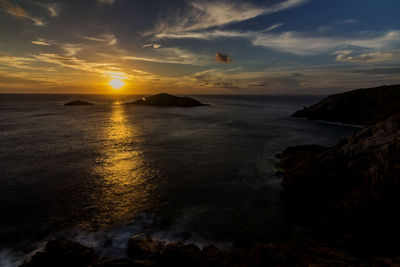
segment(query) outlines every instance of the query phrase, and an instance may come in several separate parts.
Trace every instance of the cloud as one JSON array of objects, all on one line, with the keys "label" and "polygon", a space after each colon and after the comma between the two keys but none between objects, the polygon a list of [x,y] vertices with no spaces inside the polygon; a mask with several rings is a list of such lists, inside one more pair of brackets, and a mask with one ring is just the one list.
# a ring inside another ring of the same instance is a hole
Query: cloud
[{"label": "cloud", "polygon": [[69,56],[73,56],[74,55],[83,49],[80,44],[63,44],[59,46],[65,51],[65,55]]},{"label": "cloud", "polygon": [[351,46],[374,49],[387,49],[392,47],[396,44],[400,43],[400,31],[390,31],[380,35],[375,34],[375,36],[352,37],[348,38],[335,37],[313,36],[295,32],[286,32],[279,34],[270,33],[262,34],[256,34],[252,42],[254,45],[261,46],[280,51],[301,55],[319,54],[328,52],[340,48]]},{"label": "cloud", "polygon": [[214,1],[204,1],[196,0],[190,2],[186,10],[179,14],[179,13],[174,14],[170,17],[164,18],[159,22],[155,30],[150,34],[171,33],[175,33],[200,30],[215,27],[222,26],[247,20],[263,15],[271,14],[301,5],[309,1],[310,0],[285,0],[273,5],[267,7],[263,6],[256,6],[247,2],[222,0]]},{"label": "cloud", "polygon": [[350,50],[345,50],[341,51],[338,51],[334,53],[336,55],[336,61],[340,62],[353,63],[374,63],[391,61],[399,59],[399,55],[395,53],[385,52],[377,52],[367,53],[355,56],[350,56],[353,52]]},{"label": "cloud", "polygon": [[216,62],[225,63],[231,62],[232,61],[229,55],[220,53],[221,52],[217,52],[215,55],[215,58]]},{"label": "cloud", "polygon": [[110,5],[114,3],[116,1],[114,0],[98,0],[96,1],[100,4],[110,4]]},{"label": "cloud", "polygon": [[82,60],[72,56],[55,54],[40,54],[33,57],[42,62],[56,64],[60,66],[75,69],[82,71],[105,74],[105,72],[110,70],[116,64],[110,63],[97,63],[89,62],[85,60]]},{"label": "cloud", "polygon": [[228,31],[215,30],[211,31],[193,32],[171,33],[160,33],[155,35],[154,37],[158,39],[199,39],[208,40],[222,38],[249,38],[253,37],[255,33],[253,32],[246,32]]},{"label": "cloud", "polygon": [[58,3],[45,4],[43,3],[35,3],[38,5],[46,9],[51,17],[58,17],[61,12],[61,5]]},{"label": "cloud", "polygon": [[206,57],[178,48],[171,47],[167,48],[161,48],[152,50],[151,56],[126,56],[122,59],[129,60],[133,60],[150,62],[163,63],[175,64],[192,65],[201,66],[207,64]]},{"label": "cloud", "polygon": [[193,74],[192,77],[196,82],[201,84],[205,87],[218,89],[223,88],[233,91],[239,91],[244,90],[247,92],[256,92],[260,93],[264,92],[273,92],[273,93],[293,91],[295,89],[301,88],[304,86],[303,81],[307,79],[305,75],[298,73],[278,72],[270,70],[266,70],[257,72],[244,72],[240,69],[231,69],[227,70],[213,69],[203,71]]},{"label": "cloud", "polygon": [[110,46],[117,44],[118,42],[117,38],[113,34],[105,33],[107,34],[103,34],[96,37],[90,36],[82,36],[83,39],[96,42],[103,42]]},{"label": "cloud", "polygon": [[365,69],[353,71],[356,73],[368,74],[377,75],[400,75],[400,67],[391,67],[387,68],[381,68]]},{"label": "cloud", "polygon": [[26,69],[31,69],[32,67],[32,62],[33,64],[36,60],[32,58],[26,57],[15,57],[10,55],[8,56],[0,56],[0,65],[2,65],[15,68]]},{"label": "cloud", "polygon": [[400,30],[394,30],[382,33],[372,33],[345,38],[343,37],[319,36],[298,32],[294,32],[272,33],[267,30],[258,32],[246,32],[230,31],[216,30],[196,32],[172,33],[164,33],[156,34],[155,37],[161,39],[196,39],[209,40],[223,38],[241,38],[248,39],[254,46],[261,46],[275,50],[300,55],[306,55],[321,54],[351,46],[356,47],[374,49],[387,49],[394,48],[400,44]]},{"label": "cloud", "polygon": [[148,48],[148,47],[152,47],[156,49],[160,48],[163,46],[161,44],[155,43],[154,44],[152,43],[148,44],[144,44],[143,47]]},{"label": "cloud", "polygon": [[349,19],[345,20],[337,23],[342,24],[355,24],[359,23],[359,21],[355,19]]},{"label": "cloud", "polygon": [[45,23],[42,19],[35,17],[31,15],[25,10],[19,6],[17,5],[15,5],[6,0],[0,0],[0,8],[1,6],[4,10],[6,12],[16,17],[25,18],[31,20],[34,24],[36,26],[43,26],[46,24]]},{"label": "cloud", "polygon": [[38,39],[34,41],[31,41],[32,44],[40,45],[45,46],[49,46],[52,44],[47,41],[41,38]]},{"label": "cloud", "polygon": [[273,30],[278,28],[282,26],[283,25],[285,24],[281,23],[278,23],[273,25],[272,25],[265,30],[266,32],[273,31]]}]

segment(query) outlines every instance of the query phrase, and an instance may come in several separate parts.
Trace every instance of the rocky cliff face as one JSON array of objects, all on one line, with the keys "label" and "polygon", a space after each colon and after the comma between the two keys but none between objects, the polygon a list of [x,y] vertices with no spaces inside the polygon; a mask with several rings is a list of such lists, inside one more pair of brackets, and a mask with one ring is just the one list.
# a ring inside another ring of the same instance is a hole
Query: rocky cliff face
[{"label": "rocky cliff face", "polygon": [[393,115],[400,112],[400,85],[395,85],[391,86],[385,86],[367,89],[361,89],[329,96],[320,102],[297,112],[292,115],[293,117],[304,118],[315,120],[322,120],[334,122],[338,122],[357,125],[371,125],[384,120]]},{"label": "rocky cliff face", "polygon": [[335,147],[325,148],[314,145],[289,148],[280,155],[280,174],[283,178],[282,189],[282,195],[287,206],[298,216],[302,216],[326,225],[332,225],[341,231],[359,235],[361,242],[372,243],[381,241],[389,244],[400,236],[400,220],[397,212],[400,208],[400,115],[395,115],[384,121],[365,128],[358,132],[343,139]]}]

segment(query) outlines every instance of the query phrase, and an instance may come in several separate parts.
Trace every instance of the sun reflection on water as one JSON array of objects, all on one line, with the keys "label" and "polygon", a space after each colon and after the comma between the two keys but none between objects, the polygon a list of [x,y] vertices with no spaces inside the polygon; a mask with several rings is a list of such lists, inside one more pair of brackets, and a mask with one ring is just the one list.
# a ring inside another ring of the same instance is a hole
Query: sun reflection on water
[{"label": "sun reflection on water", "polygon": [[155,170],[149,167],[148,164],[143,156],[143,152],[140,146],[140,135],[138,130],[133,123],[129,122],[124,105],[116,103],[112,106],[111,115],[104,128],[102,135],[102,142],[99,155],[94,172],[95,176],[100,178],[96,181],[96,186],[98,190],[96,196],[96,205],[98,210],[98,214],[95,220],[99,226],[108,225],[123,220],[127,220],[132,218],[139,213],[148,209],[152,200],[151,195],[153,194],[154,184],[150,182],[154,174]]}]

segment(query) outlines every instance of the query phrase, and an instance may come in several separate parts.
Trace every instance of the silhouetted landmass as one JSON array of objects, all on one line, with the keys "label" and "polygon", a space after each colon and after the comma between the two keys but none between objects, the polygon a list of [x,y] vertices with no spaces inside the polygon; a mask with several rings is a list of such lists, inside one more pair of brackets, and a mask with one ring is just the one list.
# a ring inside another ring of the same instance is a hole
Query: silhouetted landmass
[{"label": "silhouetted landmass", "polygon": [[398,253],[400,246],[398,242],[400,235],[400,217],[397,213],[400,209],[400,113],[384,121],[365,128],[343,139],[335,146],[328,148],[315,145],[290,147],[280,155],[279,171],[283,179],[282,186],[283,190],[282,194],[285,205],[295,218],[306,218],[307,223],[321,226],[328,231],[322,233],[329,235],[334,233],[334,239],[350,239],[353,249],[369,250],[375,253],[390,253],[394,251]]},{"label": "silhouetted landmass", "polygon": [[158,106],[164,106],[164,107],[168,106],[185,107],[204,106],[207,104],[204,104],[192,98],[186,97],[180,97],[174,96],[166,93],[163,93],[155,95],[145,98],[139,99],[133,102],[127,104],[137,105]]},{"label": "silhouetted landmass", "polygon": [[74,100],[76,101],[72,101],[65,104],[63,105],[70,106],[90,106],[94,105],[93,103],[81,101],[79,100]]},{"label": "silhouetted landmass", "polygon": [[320,102],[297,112],[292,115],[293,117],[306,118],[314,120],[322,120],[334,122],[338,122],[357,125],[371,125],[386,119],[396,113],[400,113],[400,85],[394,85],[390,86],[385,86],[367,89],[361,89],[329,96]]}]

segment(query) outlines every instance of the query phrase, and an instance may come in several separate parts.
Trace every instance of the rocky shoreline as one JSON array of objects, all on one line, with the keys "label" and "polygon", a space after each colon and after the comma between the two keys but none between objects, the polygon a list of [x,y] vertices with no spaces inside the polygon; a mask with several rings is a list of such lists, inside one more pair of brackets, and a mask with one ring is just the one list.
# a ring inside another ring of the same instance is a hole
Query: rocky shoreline
[{"label": "rocky shoreline", "polygon": [[[400,247],[397,243],[400,233],[398,227],[400,219],[397,213],[400,207],[400,115],[394,115],[388,119],[375,125],[367,127],[343,139],[335,146],[327,148],[314,145],[293,147],[289,148],[280,155],[279,170],[278,175],[282,176],[282,197],[286,207],[294,218],[299,218],[305,223],[316,225],[333,239],[348,239],[353,241],[351,246],[357,251],[374,252],[389,254],[398,253]],[[357,241],[357,249],[353,246]]]},{"label": "rocky shoreline", "polygon": [[89,266],[96,267],[142,267],[185,266],[202,267],[208,266],[223,267],[232,266],[236,267],[279,266],[307,266],[311,265],[322,266],[334,265],[347,266],[364,266],[394,264],[400,264],[400,258],[371,257],[366,259],[357,258],[344,251],[327,245],[308,238],[297,238],[281,243],[255,244],[251,249],[238,251],[226,251],[211,245],[200,248],[195,245],[177,242],[168,243],[151,238],[143,234],[130,238],[127,251],[128,257],[124,258],[103,258],[92,249],[70,240],[64,239],[57,239],[49,241],[43,250],[38,252],[26,261],[21,267],[51,267],[55,266],[64,267],[70,266],[83,267]]}]

